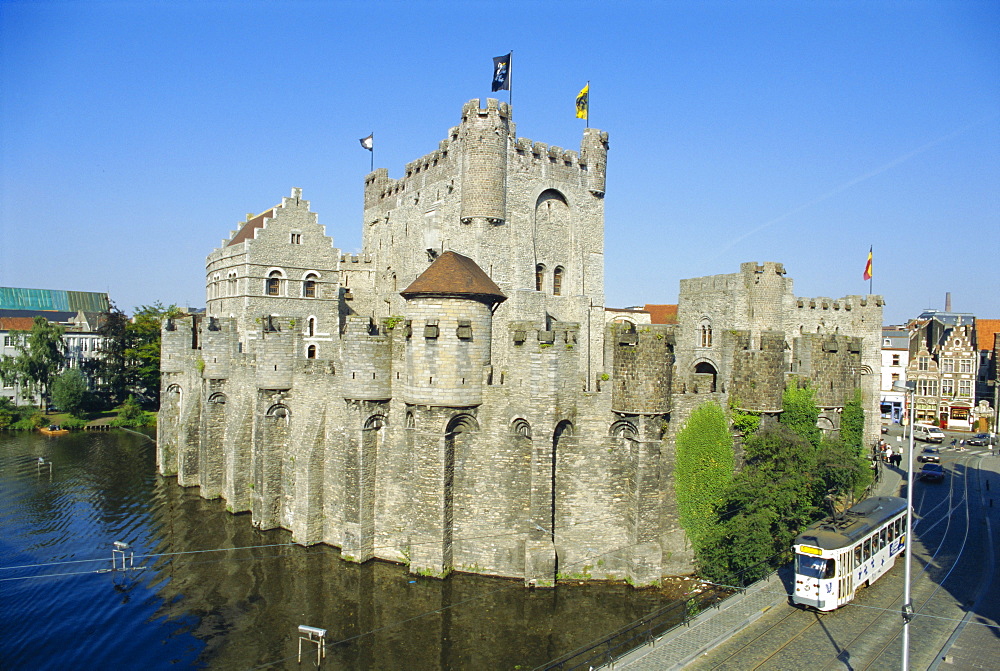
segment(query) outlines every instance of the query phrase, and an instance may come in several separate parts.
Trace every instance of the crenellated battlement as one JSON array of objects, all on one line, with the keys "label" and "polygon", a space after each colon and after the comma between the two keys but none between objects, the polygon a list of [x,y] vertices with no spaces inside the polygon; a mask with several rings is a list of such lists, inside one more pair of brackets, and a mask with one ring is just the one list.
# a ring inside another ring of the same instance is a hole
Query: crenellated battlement
[{"label": "crenellated battlement", "polygon": [[[371,266],[373,262],[372,258],[368,255],[363,256],[359,254],[342,254],[339,261],[343,264],[350,264],[346,267],[342,267],[341,270],[347,270],[358,269],[350,267],[355,265],[364,266]],[[362,268],[366,270],[370,270],[373,268]]]},{"label": "crenellated battlement", "polygon": [[464,104],[462,110],[462,122],[464,123],[476,118],[484,118],[491,117],[508,121],[512,119],[512,111],[511,106],[507,103],[494,98],[487,98],[487,103],[485,108],[481,106],[481,99],[473,99]]},{"label": "crenellated battlement", "polygon": [[834,311],[869,310],[880,310],[885,304],[884,299],[879,295],[869,295],[865,296],[855,295],[850,295],[839,299],[833,299],[826,297],[819,297],[811,298],[797,297],[795,303],[796,308],[804,310],[830,310]]}]

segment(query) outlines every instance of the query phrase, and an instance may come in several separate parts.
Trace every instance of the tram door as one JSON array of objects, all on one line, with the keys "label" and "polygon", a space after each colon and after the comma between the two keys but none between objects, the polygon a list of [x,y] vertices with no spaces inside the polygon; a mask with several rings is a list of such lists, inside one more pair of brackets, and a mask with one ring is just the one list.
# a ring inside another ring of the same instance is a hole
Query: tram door
[{"label": "tram door", "polygon": [[849,549],[847,552],[842,553],[838,559],[839,571],[840,578],[838,582],[838,601],[843,602],[849,600],[853,592],[853,567],[851,563],[852,554]]}]

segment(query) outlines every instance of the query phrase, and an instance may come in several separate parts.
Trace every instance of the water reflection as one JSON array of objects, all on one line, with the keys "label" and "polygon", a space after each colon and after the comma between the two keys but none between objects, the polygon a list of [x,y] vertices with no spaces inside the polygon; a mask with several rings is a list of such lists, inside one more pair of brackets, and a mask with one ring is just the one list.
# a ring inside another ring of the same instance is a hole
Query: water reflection
[{"label": "water reflection", "polygon": [[[230,515],[221,501],[208,501],[155,474],[153,443],[146,437],[128,433],[77,434],[57,438],[0,433],[0,567],[55,562],[79,562],[19,569],[0,568],[0,659],[14,667],[59,668],[96,668],[109,666],[247,668],[264,665],[280,668],[296,666],[298,624],[327,628],[328,652],[324,667],[359,669],[530,669],[641,617],[672,598],[664,590],[632,590],[624,585],[562,584],[555,590],[527,591],[520,582],[457,574],[444,581],[412,576],[403,567],[374,560],[361,566],[339,560],[336,548],[291,546],[288,531],[256,531],[247,515]],[[82,573],[110,567],[112,541],[127,541],[147,570],[136,574]],[[38,456],[54,462],[53,480],[36,472]]]}]

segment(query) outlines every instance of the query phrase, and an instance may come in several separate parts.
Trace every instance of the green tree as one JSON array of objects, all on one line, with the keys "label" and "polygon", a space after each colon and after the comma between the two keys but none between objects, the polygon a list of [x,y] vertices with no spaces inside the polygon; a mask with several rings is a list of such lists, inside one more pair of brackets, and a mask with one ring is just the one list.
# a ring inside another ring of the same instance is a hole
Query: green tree
[{"label": "green tree", "polygon": [[782,402],[782,413],[778,421],[796,434],[805,438],[815,447],[819,447],[822,435],[818,425],[819,412],[814,399],[814,390],[806,384],[794,384],[787,386],[783,393]]},{"label": "green tree", "polygon": [[83,374],[78,369],[72,368],[64,371],[55,378],[52,383],[52,401],[60,409],[76,417],[82,417],[87,406],[89,392],[87,382]]},{"label": "green tree", "polygon": [[151,305],[143,305],[136,309],[132,319],[127,326],[129,346],[125,354],[132,367],[132,390],[141,397],[148,406],[157,407],[159,403],[160,383],[161,330],[164,320],[177,317],[182,313],[176,305],[164,306],[159,301]]},{"label": "green tree", "polygon": [[841,500],[848,499],[855,500],[873,480],[868,458],[863,455],[859,455],[855,447],[848,444],[841,439],[824,439],[817,454],[817,497],[820,501],[828,495]]},{"label": "green tree", "polygon": [[723,410],[717,403],[707,403],[695,409],[676,437],[675,487],[680,521],[696,551],[703,546],[713,534],[713,526],[716,520],[715,511],[733,477],[735,466],[735,457],[732,437],[729,431],[729,423]]},{"label": "green tree", "polygon": [[131,320],[114,305],[104,316],[99,331],[103,339],[101,356],[92,361],[89,373],[99,381],[99,389],[106,405],[115,406],[123,404],[129,395],[137,396],[148,407],[158,406],[160,385],[160,330],[163,319],[180,315],[180,311],[174,304],[166,307],[158,303],[137,307]]},{"label": "green tree", "polygon": [[725,493],[716,511],[718,516],[714,535],[697,555],[701,571],[707,577],[720,582],[745,584],[770,572],[782,559],[800,530],[819,515],[815,483],[817,464],[816,450],[807,439],[778,424],[763,427],[744,443],[746,462]]},{"label": "green tree", "polygon": [[13,361],[5,362],[3,368],[5,379],[13,379],[32,384],[38,393],[40,407],[44,407],[44,401],[49,392],[52,379],[61,368],[64,362],[63,341],[64,328],[60,325],[51,323],[43,317],[35,316],[31,331],[11,331],[12,341],[17,352]]},{"label": "green tree", "polygon": [[87,373],[96,383],[97,390],[103,405],[113,407],[125,401],[129,386],[129,373],[126,352],[128,346],[126,326],[129,318],[112,303],[108,312],[102,315],[97,331],[101,337],[101,347],[99,356],[84,362]]},{"label": "green tree", "polygon": [[[24,371],[17,356],[4,355],[0,357],[0,380],[6,385],[16,388],[21,387],[26,381]],[[19,334],[23,335],[23,332],[11,331],[10,335],[12,342],[16,345]],[[18,394],[15,394],[14,401],[15,407]]]},{"label": "green tree", "polygon": [[17,418],[17,408],[9,397],[4,396],[0,396],[0,429],[7,429]]}]

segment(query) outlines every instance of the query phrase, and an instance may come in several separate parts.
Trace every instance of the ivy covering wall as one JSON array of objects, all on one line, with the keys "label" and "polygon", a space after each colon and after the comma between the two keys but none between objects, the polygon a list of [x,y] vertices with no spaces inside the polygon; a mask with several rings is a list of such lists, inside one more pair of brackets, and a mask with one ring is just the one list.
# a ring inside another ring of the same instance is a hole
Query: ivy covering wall
[{"label": "ivy covering wall", "polygon": [[716,518],[716,507],[722,502],[724,494],[733,478],[735,463],[733,442],[726,413],[720,405],[710,402],[696,408],[676,437],[676,453],[675,487],[680,522],[697,553],[701,550],[711,537]]}]

